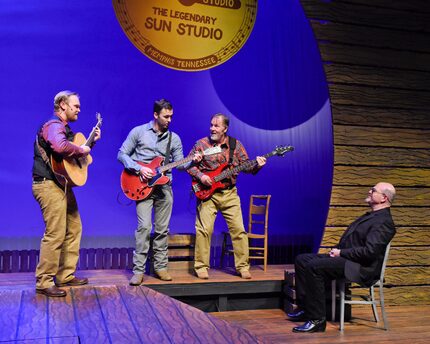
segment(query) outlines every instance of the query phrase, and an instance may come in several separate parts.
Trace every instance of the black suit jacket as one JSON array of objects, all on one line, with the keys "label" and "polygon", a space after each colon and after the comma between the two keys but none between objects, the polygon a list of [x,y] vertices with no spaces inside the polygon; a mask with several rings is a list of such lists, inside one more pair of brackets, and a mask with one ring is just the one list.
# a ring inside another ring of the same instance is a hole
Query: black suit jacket
[{"label": "black suit jacket", "polygon": [[396,232],[393,220],[391,215],[390,208],[385,208],[380,210],[367,213],[359,218],[350,225],[341,238],[338,245],[341,257],[346,258],[345,275],[348,280],[367,286],[371,285],[375,281],[379,279],[385,252],[387,246],[394,236]]}]

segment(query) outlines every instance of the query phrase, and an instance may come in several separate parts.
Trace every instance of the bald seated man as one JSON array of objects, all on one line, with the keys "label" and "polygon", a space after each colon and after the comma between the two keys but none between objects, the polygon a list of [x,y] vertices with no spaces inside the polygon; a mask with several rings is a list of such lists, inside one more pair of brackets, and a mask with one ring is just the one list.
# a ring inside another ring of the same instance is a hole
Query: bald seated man
[{"label": "bald seated man", "polygon": [[292,321],[307,321],[302,325],[293,328],[293,332],[303,333],[314,332],[324,332],[326,327],[325,290],[325,283],[332,280],[343,279],[358,283],[364,286],[369,286],[379,278],[386,249],[396,232],[395,226],[391,215],[390,208],[396,193],[394,185],[384,182],[379,182],[373,187],[369,189],[365,202],[370,206],[371,210],[354,221],[345,231],[336,247],[327,254],[301,254],[296,257],[295,264],[295,280],[298,309],[293,313],[287,314]]}]

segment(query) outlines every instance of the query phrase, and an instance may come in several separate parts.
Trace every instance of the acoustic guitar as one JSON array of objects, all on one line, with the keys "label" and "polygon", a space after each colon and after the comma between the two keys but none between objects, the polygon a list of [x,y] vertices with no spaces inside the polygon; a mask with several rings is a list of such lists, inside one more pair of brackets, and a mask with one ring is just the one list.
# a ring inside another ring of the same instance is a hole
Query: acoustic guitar
[{"label": "acoustic guitar", "polygon": [[[223,189],[228,185],[222,181],[232,176],[237,174],[241,171],[251,169],[257,165],[257,160],[247,160],[247,161],[233,168],[229,168],[228,163],[221,164],[218,168],[212,171],[204,172],[212,179],[212,185],[208,186],[195,179],[192,180],[192,189],[195,194],[197,198],[203,201],[208,199],[219,189]],[[280,146],[271,152],[264,155],[265,159],[271,157],[275,155],[283,157],[286,152],[294,151],[294,146]]]},{"label": "acoustic guitar", "polygon": [[[124,169],[121,175],[121,188],[126,197],[135,201],[140,201],[145,199],[150,196],[155,186],[167,184],[170,180],[165,174],[165,172],[179,166],[192,161],[193,156],[189,156],[185,158],[162,166],[164,159],[163,157],[156,157],[149,163],[145,163],[137,161],[139,165],[147,167],[152,170],[154,175],[151,179],[147,180],[140,174]],[[220,153],[223,149],[219,146],[209,148],[202,152],[202,156],[216,154]]]},{"label": "acoustic guitar", "polygon": [[[64,186],[81,186],[86,183],[88,176],[88,167],[93,160],[90,154],[80,158],[64,158],[51,156],[51,165],[54,173],[59,183]],[[101,127],[102,119],[100,113],[96,113],[97,122],[87,140],[82,133],[76,133],[72,142],[74,144],[78,146],[84,145],[91,146],[94,141],[96,129]]]}]

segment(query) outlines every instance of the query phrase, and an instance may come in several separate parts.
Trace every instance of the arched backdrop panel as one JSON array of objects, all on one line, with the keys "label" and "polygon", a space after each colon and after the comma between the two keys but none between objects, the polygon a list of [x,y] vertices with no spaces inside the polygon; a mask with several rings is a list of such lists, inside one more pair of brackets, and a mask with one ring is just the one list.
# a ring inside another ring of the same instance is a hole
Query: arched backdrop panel
[{"label": "arched backdrop panel", "polygon": [[[283,158],[272,157],[262,171],[255,176],[242,174],[238,182],[246,222],[248,202],[250,194],[272,194],[270,217],[271,244],[282,246],[303,244],[310,248],[318,246],[327,216],[332,181],[333,155],[332,125],[327,86],[317,46],[309,24],[297,0],[259,1],[255,27],[243,48],[227,62],[210,70],[198,72],[186,72],[168,69],[148,59],[129,42],[117,22],[111,2],[103,0],[62,2],[53,0],[38,2],[3,0],[0,6],[0,84],[3,144],[0,153],[0,188],[1,192],[0,223],[0,250],[37,248],[44,227],[40,211],[31,194],[32,147],[37,128],[51,115],[54,95],[60,90],[71,89],[80,93],[82,109],[79,121],[72,124],[73,129],[88,134],[95,123],[94,113],[101,112],[103,116],[103,138],[93,151],[94,160],[87,185],[75,189],[84,225],[83,247],[113,247],[133,245],[136,222],[134,205],[121,195],[119,178],[122,168],[116,157],[118,149],[132,127],[151,120],[153,100],[165,97],[173,103],[175,112],[171,128],[180,135],[186,155],[196,140],[208,134],[211,115],[218,112],[227,113],[231,118],[230,134],[242,141],[252,159],[257,155],[268,153],[278,145],[293,145],[296,149]],[[190,194],[190,178],[186,173],[174,171],[174,207],[171,225],[171,232],[194,232],[195,200]],[[217,233],[226,227],[220,218],[217,222]]]}]

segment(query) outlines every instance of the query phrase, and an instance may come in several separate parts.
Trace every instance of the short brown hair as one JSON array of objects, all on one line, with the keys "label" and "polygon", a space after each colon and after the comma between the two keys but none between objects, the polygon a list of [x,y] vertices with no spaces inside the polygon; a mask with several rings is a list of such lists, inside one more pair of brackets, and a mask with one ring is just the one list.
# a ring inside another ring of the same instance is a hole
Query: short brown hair
[{"label": "short brown hair", "polygon": [[228,128],[229,127],[229,123],[230,121],[229,117],[221,113],[216,113],[218,114],[214,114],[211,118],[211,120],[216,117],[221,117],[223,122],[224,126]]},{"label": "short brown hair", "polygon": [[71,95],[72,96],[77,96],[79,99],[79,95],[77,92],[73,92],[68,90],[64,90],[56,94],[54,98],[54,110],[56,111],[60,110],[60,103],[64,101],[65,102],[67,102]]}]

